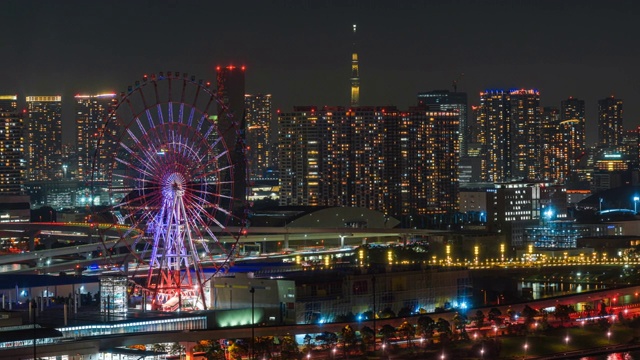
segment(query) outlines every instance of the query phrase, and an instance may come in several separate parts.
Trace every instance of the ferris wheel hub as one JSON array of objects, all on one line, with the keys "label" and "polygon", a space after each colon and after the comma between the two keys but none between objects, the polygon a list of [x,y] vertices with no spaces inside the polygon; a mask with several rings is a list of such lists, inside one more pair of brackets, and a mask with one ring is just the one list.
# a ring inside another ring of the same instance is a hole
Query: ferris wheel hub
[{"label": "ferris wheel hub", "polygon": [[177,197],[182,197],[184,194],[186,186],[186,182],[185,178],[182,174],[177,172],[173,172],[164,177],[162,182],[163,186],[162,193],[165,198],[173,199]]}]

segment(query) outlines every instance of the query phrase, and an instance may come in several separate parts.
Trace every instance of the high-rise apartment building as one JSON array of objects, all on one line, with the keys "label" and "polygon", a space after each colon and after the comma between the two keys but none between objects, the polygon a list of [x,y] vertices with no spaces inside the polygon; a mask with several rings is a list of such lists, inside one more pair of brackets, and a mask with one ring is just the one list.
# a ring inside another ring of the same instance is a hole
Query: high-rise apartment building
[{"label": "high-rise apartment building", "polygon": [[458,186],[457,169],[459,154],[458,113],[427,111],[423,108],[414,108],[407,112],[402,112],[393,107],[360,107],[348,109],[341,107],[318,108],[313,106],[295,108],[291,113],[279,113],[280,205],[295,205],[348,206],[371,208],[392,215],[418,215],[451,213],[457,209]]},{"label": "high-rise apartment building", "polygon": [[409,214],[413,211],[419,215],[451,214],[458,209],[459,201],[459,175],[458,166],[460,157],[459,116],[459,111],[425,111],[419,108],[413,108],[403,117],[401,131],[401,148],[406,156],[402,161],[403,184],[408,184],[407,189],[401,189],[401,193],[405,207],[403,214]]},{"label": "high-rise apartment building", "polygon": [[623,101],[612,96],[598,101],[598,146],[601,152],[613,152],[617,151],[617,147],[621,145],[623,134]]},{"label": "high-rise apartment building", "polygon": [[541,121],[541,160],[542,166],[541,173],[542,179],[549,180],[557,178],[558,174],[558,158],[557,149],[554,142],[554,138],[556,134],[557,128],[560,121],[560,110],[552,107],[544,107],[542,112]]},{"label": "high-rise apartment building", "polygon": [[[92,173],[92,166],[95,156],[103,157],[107,156],[106,151],[101,154],[96,154],[97,143],[100,139],[100,130],[110,111],[114,109],[117,104],[116,94],[106,93],[107,94],[89,95],[76,95],[76,149],[75,153],[77,160],[69,173],[74,175],[79,181],[87,181],[91,179]],[[98,161],[96,165],[100,166],[107,163],[105,161]],[[97,174],[107,174],[104,170],[95,172]],[[109,141],[108,136],[102,141]],[[93,180],[104,180],[99,176],[99,178]],[[102,150],[107,146],[101,145]]]},{"label": "high-rise apartment building", "polygon": [[486,167],[483,172],[484,176],[483,180],[490,182],[503,182],[512,178],[511,140],[510,101],[510,97],[508,92],[503,90],[487,90],[480,93],[480,105],[478,111],[478,124],[484,133],[481,137],[485,149]]},{"label": "high-rise apartment building", "polygon": [[62,96],[26,96],[28,116],[26,136],[27,140],[27,181],[46,181],[59,179],[63,177],[62,158],[62,121],[61,117],[62,103]]},{"label": "high-rise apartment building", "polygon": [[246,139],[249,173],[250,178],[261,178],[265,176],[267,169],[271,167],[273,162],[273,155],[271,139],[271,120],[272,122],[271,94],[245,94],[245,119],[247,126]]},{"label": "high-rise apartment building", "polygon": [[485,133],[480,138],[484,141],[483,145],[486,150],[486,165],[484,181],[495,182],[504,182],[516,179],[536,179],[540,178],[541,162],[540,142],[541,138],[541,119],[540,96],[538,90],[520,89],[518,90],[489,90],[480,93],[480,104],[477,123]]},{"label": "high-rise apartment building", "polygon": [[[236,199],[242,201],[246,200],[247,182],[248,178],[247,167],[244,151],[246,136],[245,107],[245,66],[235,66],[231,65],[224,67],[217,66],[217,95],[223,106],[218,103],[218,110],[217,119],[218,129],[225,142],[228,149],[232,152],[231,159],[234,164],[234,178],[235,184],[232,196]],[[233,121],[238,125],[236,127],[232,126]],[[217,137],[217,134],[212,134],[213,137]],[[237,202],[235,206],[241,206]]]},{"label": "high-rise apartment building", "polygon": [[576,132],[574,142],[575,146],[573,149],[574,153],[572,155],[576,158],[582,155],[586,152],[586,128],[585,105],[585,101],[570,96],[569,98],[561,102],[560,117],[561,121],[578,120],[573,122],[575,124]]},{"label": "high-rise apartment building", "polygon": [[0,152],[0,196],[5,195],[19,195],[23,193],[25,169],[24,158],[24,131],[22,114],[18,111],[17,99],[17,95],[0,95],[0,122],[2,129],[0,132],[0,145],[3,149]]},{"label": "high-rise apartment building", "polygon": [[427,108],[430,111],[458,112],[459,129],[457,131],[459,136],[460,152],[461,156],[467,156],[467,146],[469,142],[467,117],[468,113],[467,106],[467,93],[461,92],[451,92],[447,90],[436,90],[432,91],[418,93],[418,106]]},{"label": "high-rise apartment building", "polygon": [[540,178],[541,162],[540,148],[541,122],[540,94],[538,90],[522,89],[509,91],[511,105],[510,106],[511,136],[512,143],[511,150],[513,165],[512,176],[516,179],[526,179],[531,180]]}]

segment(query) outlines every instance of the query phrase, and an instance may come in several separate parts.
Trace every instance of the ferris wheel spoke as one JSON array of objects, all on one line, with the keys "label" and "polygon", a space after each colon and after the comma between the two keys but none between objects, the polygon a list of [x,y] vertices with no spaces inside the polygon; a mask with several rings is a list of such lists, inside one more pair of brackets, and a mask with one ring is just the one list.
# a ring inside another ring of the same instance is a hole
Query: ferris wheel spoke
[{"label": "ferris wheel spoke", "polygon": [[[204,208],[199,204],[193,204],[194,212],[198,211],[197,212],[201,215],[196,217],[196,218],[200,218],[200,216],[205,216],[210,221],[217,225],[220,229],[226,229],[226,226],[221,223]],[[220,208],[215,207],[218,209]]]},{"label": "ferris wheel spoke", "polygon": [[[196,175],[197,178],[201,178],[205,179],[210,176],[212,175],[216,175],[219,177],[220,175],[226,171],[231,170],[236,166],[232,165],[229,165],[227,166],[218,168],[214,168],[214,169],[208,172],[203,173]],[[208,163],[203,166],[205,169],[207,165],[212,165]],[[205,170],[200,168],[199,168],[198,170]]]},{"label": "ferris wheel spoke", "polygon": [[136,143],[137,148],[145,157],[141,157],[138,152],[134,151],[129,147],[125,144],[121,142],[119,145],[133,158],[143,165],[147,168],[155,168],[159,166],[159,165],[155,157],[150,153],[143,147],[142,147],[140,143]]},{"label": "ferris wheel spoke", "polygon": [[136,166],[131,163],[127,161],[116,157],[115,160],[120,163],[128,167],[133,170],[140,172],[140,173],[150,177],[152,176],[152,174],[146,171],[146,170]]}]

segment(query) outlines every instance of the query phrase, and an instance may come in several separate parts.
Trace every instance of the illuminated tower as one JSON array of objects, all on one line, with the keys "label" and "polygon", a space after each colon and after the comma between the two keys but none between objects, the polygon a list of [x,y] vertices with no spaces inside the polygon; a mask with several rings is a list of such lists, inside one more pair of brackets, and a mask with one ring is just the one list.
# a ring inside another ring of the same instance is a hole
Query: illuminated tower
[{"label": "illuminated tower", "polygon": [[28,115],[27,130],[26,134],[27,140],[27,181],[45,181],[61,179],[63,175],[62,160],[62,128],[61,115],[62,101],[61,96],[26,96]]},{"label": "illuminated tower", "polygon": [[[100,129],[108,114],[117,104],[116,94],[110,94],[86,95],[76,95],[76,148],[77,160],[76,169],[72,169],[71,173],[75,173],[77,179],[83,181],[90,180],[92,172],[91,168],[95,152]],[[109,147],[107,144],[102,144],[100,148],[105,149]],[[101,168],[96,175],[105,173]],[[107,154],[103,153],[98,155],[104,158]],[[103,164],[107,161],[99,161],[98,164]],[[97,180],[103,180],[99,178]]]},{"label": "illuminated tower", "polygon": [[245,119],[247,124],[246,143],[248,150],[249,164],[248,162],[250,178],[262,178],[273,162],[271,146],[271,122],[272,118],[271,107],[271,94],[245,94]]},{"label": "illuminated tower", "polygon": [[355,37],[356,35],[356,26],[354,23],[353,28],[353,34],[354,40],[353,47],[351,73],[351,91],[350,104],[353,108],[359,106],[360,92],[360,81],[359,74],[358,55],[356,49]]},{"label": "illuminated tower", "polygon": [[5,195],[19,195],[23,192],[24,176],[24,157],[23,128],[23,119],[17,107],[17,95],[0,95],[0,121],[3,129],[0,133],[0,144],[3,148],[0,152],[0,196]]},{"label": "illuminated tower", "polygon": [[[217,116],[218,128],[221,131],[228,148],[233,149],[232,160],[234,164],[234,170],[235,184],[233,197],[241,202],[246,199],[247,183],[248,177],[246,164],[244,160],[243,148],[246,137],[245,106],[245,66],[235,66],[232,65],[224,67],[217,66],[217,94],[222,103],[226,106],[226,113],[224,107],[218,105],[218,112]],[[232,122],[237,122],[238,133],[235,132]],[[212,137],[217,137],[214,133]]]},{"label": "illuminated tower", "polygon": [[602,151],[617,152],[617,147],[621,145],[623,134],[623,101],[612,96],[598,101],[598,108],[599,112],[598,121],[598,146]]},{"label": "illuminated tower", "polygon": [[531,180],[540,178],[541,162],[540,140],[541,130],[541,121],[540,94],[538,90],[523,89],[509,91],[510,103],[511,141],[512,141],[511,154],[513,168],[512,175],[515,179],[520,179]]}]

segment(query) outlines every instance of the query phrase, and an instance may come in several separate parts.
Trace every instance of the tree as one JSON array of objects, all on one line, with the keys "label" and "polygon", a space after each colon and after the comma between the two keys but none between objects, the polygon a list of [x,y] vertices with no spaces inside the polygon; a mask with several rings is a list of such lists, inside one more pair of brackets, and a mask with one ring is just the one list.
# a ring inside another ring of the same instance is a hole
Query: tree
[{"label": "tree", "polygon": [[230,345],[228,347],[228,352],[231,359],[236,360],[241,360],[243,356],[246,356],[249,352],[248,346],[244,343],[239,341],[230,341]]},{"label": "tree", "polygon": [[406,317],[411,316],[412,312],[411,313],[411,308],[410,308],[406,306],[402,308],[401,308],[398,313],[397,316],[400,317]]},{"label": "tree", "polygon": [[316,343],[319,343],[323,349],[328,349],[333,347],[333,345],[337,343],[338,339],[337,335],[335,333],[331,332],[324,332],[318,335],[317,335],[315,339]]},{"label": "tree", "polygon": [[563,304],[559,304],[555,307],[554,316],[557,320],[560,320],[562,325],[564,325],[564,322],[570,320],[570,314],[574,312],[573,307],[574,306]]},{"label": "tree", "polygon": [[499,309],[495,308],[491,308],[489,311],[488,316],[489,321],[495,321],[501,317],[502,315],[501,311]]},{"label": "tree", "polygon": [[375,344],[375,331],[369,327],[368,326],[364,326],[360,331],[360,333],[362,337],[362,341],[365,348],[365,349],[371,344]]},{"label": "tree", "polygon": [[386,324],[381,327],[379,333],[382,337],[382,341],[387,343],[389,339],[396,337],[396,329],[392,326],[388,324]]},{"label": "tree", "polygon": [[224,348],[223,350],[218,340],[202,340],[197,342],[197,343],[194,347],[194,352],[204,352],[204,357],[208,360],[225,360]]},{"label": "tree", "polygon": [[414,326],[407,321],[405,321],[398,327],[397,332],[407,341],[407,345],[410,349],[412,346],[412,340],[415,336],[415,330]]},{"label": "tree", "polygon": [[484,313],[480,310],[477,310],[473,319],[474,322],[476,327],[479,329],[483,327],[484,325],[485,317]]},{"label": "tree", "polygon": [[433,332],[435,327],[435,322],[431,317],[426,315],[423,315],[418,318],[416,328],[417,326],[417,333],[422,336],[429,338],[433,336]]},{"label": "tree", "polygon": [[267,336],[265,337],[256,337],[254,344],[255,348],[255,354],[256,358],[273,358],[272,353],[274,342],[274,336]]},{"label": "tree", "polygon": [[168,350],[168,352],[172,355],[183,355],[186,350],[186,348],[184,346],[177,342],[174,343],[173,342]]},{"label": "tree", "polygon": [[388,307],[384,309],[383,309],[380,314],[380,318],[384,319],[397,317],[396,316],[392,309]]},{"label": "tree", "polygon": [[343,344],[344,351],[346,356],[348,357],[348,350],[349,352],[351,346],[355,344],[356,340],[356,336],[355,332],[351,326],[347,324],[346,326],[342,328],[341,332]]},{"label": "tree", "polygon": [[459,314],[461,313],[456,312],[453,318],[454,326],[457,333],[458,331],[463,339],[468,339],[468,335],[466,331],[467,317],[463,314]]},{"label": "tree", "polygon": [[527,306],[526,304],[521,313],[524,319],[524,323],[527,327],[532,323],[533,323],[534,319],[539,313],[538,311],[532,308],[528,305]]},{"label": "tree", "polygon": [[438,332],[442,333],[451,334],[452,332],[450,323],[446,320],[442,318],[438,318],[438,319],[435,324],[435,327]]},{"label": "tree", "polygon": [[289,335],[284,335],[286,336],[281,337],[280,341],[281,347],[281,360],[291,360],[298,359],[300,353],[299,349],[298,344],[293,336]]}]

